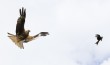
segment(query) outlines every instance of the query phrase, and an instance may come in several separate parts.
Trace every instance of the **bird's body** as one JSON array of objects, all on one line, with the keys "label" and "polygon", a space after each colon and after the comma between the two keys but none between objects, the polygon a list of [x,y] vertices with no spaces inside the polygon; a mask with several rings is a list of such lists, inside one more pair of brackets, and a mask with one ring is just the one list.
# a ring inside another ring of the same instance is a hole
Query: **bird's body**
[{"label": "bird's body", "polygon": [[98,45],[99,41],[101,40],[102,42],[103,37],[102,37],[98,34],[96,34],[97,40],[96,44]]},{"label": "bird's body", "polygon": [[16,28],[16,35],[9,33],[8,32],[9,36],[8,37],[19,47],[22,49],[24,49],[23,43],[26,43],[31,41],[40,36],[45,36],[49,34],[48,32],[40,32],[39,34],[32,36],[29,35],[30,30],[25,30],[24,26],[25,22],[26,14],[26,8],[25,10],[22,6],[22,9],[19,10],[20,14],[20,16],[17,21]]}]

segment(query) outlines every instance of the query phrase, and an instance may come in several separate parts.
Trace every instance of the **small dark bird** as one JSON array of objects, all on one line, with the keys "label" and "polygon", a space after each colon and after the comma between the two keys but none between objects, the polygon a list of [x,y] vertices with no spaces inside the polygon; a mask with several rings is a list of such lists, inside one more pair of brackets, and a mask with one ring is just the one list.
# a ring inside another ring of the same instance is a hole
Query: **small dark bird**
[{"label": "small dark bird", "polygon": [[29,35],[30,31],[31,30],[26,30],[24,26],[25,25],[26,13],[26,9],[22,7],[23,8],[19,9],[20,16],[17,20],[16,29],[16,35],[9,33],[7,34],[10,36],[8,36],[16,45],[22,49],[24,49],[23,43],[26,43],[31,41],[35,39],[36,38],[40,37],[41,36],[46,36],[50,34],[47,32],[41,32],[35,35],[31,36]]},{"label": "small dark bird", "polygon": [[102,37],[98,34],[96,34],[95,38],[96,36],[98,41],[96,42],[97,46],[100,40],[102,41],[103,37]]}]

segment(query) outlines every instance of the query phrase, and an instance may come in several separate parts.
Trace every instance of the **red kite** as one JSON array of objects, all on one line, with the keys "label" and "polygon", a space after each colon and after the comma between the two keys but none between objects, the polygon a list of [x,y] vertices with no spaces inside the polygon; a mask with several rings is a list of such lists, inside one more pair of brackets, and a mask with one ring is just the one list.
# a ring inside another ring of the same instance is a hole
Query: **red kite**
[{"label": "red kite", "polygon": [[24,26],[25,22],[26,14],[26,8],[25,10],[22,6],[22,9],[19,10],[20,14],[20,16],[17,21],[16,28],[16,35],[9,33],[8,32],[9,36],[8,37],[19,47],[22,49],[24,49],[23,43],[27,43],[27,42],[31,41],[40,36],[45,36],[50,34],[47,32],[40,32],[39,34],[32,36],[29,35],[30,30],[25,30]]}]

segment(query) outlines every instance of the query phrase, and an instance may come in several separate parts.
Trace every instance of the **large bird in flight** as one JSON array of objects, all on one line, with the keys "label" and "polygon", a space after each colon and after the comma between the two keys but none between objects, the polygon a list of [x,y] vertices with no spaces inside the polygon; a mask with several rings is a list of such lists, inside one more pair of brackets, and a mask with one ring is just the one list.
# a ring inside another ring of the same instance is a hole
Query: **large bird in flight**
[{"label": "large bird in flight", "polygon": [[25,10],[22,6],[22,9],[19,10],[20,14],[20,16],[17,21],[16,28],[16,35],[9,33],[7,34],[10,36],[8,36],[16,45],[22,49],[24,49],[23,43],[27,43],[27,42],[31,41],[40,36],[45,36],[50,34],[47,32],[40,32],[40,33],[33,36],[30,36],[29,34],[30,30],[25,30],[24,26],[25,22],[26,14],[26,8]]},{"label": "large bird in flight", "polygon": [[96,34],[95,38],[96,36],[97,40],[96,44],[98,45],[99,41],[101,40],[102,42],[103,37],[102,37],[98,34]]}]

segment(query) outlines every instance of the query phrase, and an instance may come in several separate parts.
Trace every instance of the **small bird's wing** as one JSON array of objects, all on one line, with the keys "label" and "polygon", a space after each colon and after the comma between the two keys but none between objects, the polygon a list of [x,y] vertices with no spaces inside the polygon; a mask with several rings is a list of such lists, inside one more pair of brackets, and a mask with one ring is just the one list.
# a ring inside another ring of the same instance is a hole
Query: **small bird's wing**
[{"label": "small bird's wing", "polygon": [[19,10],[20,14],[20,16],[17,21],[16,28],[16,35],[20,35],[23,34],[24,30],[25,31],[24,27],[26,15],[26,8],[25,10],[22,6],[22,9]]},{"label": "small bird's wing", "polygon": [[15,43],[15,46],[16,44],[19,48],[24,49],[23,42],[23,40],[20,40],[20,39],[15,36],[17,35],[9,35],[11,36],[7,36]]}]

